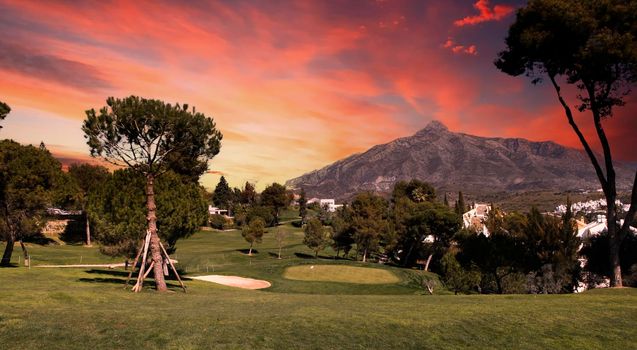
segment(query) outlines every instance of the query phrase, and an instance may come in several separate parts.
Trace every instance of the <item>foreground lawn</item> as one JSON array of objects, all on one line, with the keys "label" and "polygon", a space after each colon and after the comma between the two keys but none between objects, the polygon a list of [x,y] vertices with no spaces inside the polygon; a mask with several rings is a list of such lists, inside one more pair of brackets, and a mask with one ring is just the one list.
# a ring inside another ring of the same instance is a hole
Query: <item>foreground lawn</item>
[{"label": "foreground lawn", "polygon": [[[331,259],[328,251],[322,259],[314,260],[300,243],[301,232],[286,225],[289,235],[280,261],[276,256],[277,245],[267,234],[254,257],[248,257],[242,251],[247,245],[238,232],[202,232],[179,243],[175,256],[185,277],[215,273],[265,279],[273,283],[271,288],[258,291],[243,290],[195,280],[187,280],[188,294],[180,292],[175,281],[170,281],[171,293],[156,294],[148,283],[144,293],[134,294],[122,288],[127,271],[103,269],[0,268],[0,348],[5,349],[114,349],[147,348],[196,349],[207,348],[238,349],[466,349],[484,348],[515,349],[637,349],[637,333],[633,330],[637,317],[637,289],[597,290],[578,295],[473,295],[469,296],[427,295],[410,281],[410,275],[418,272],[378,265]],[[100,256],[96,249],[77,246],[32,246],[31,251],[48,263],[68,260],[77,263],[79,256],[92,262],[112,262],[111,258]],[[287,273],[303,271],[313,264],[321,276],[333,276],[330,281],[306,281],[290,279]],[[367,276],[394,276],[395,280],[385,280],[380,284],[364,284],[355,279]]]},{"label": "foreground lawn", "polygon": [[123,272],[111,270],[3,269],[0,273],[0,343],[3,348],[95,349],[134,348],[243,348],[300,349],[345,348],[403,349],[484,348],[534,349],[554,348],[567,349],[637,349],[637,333],[633,330],[637,316],[637,293],[632,289],[577,295],[540,296],[520,295],[510,296],[342,295],[287,293],[242,290],[199,281],[187,281],[188,293],[175,292],[161,295],[149,290],[137,295],[122,289]]}]

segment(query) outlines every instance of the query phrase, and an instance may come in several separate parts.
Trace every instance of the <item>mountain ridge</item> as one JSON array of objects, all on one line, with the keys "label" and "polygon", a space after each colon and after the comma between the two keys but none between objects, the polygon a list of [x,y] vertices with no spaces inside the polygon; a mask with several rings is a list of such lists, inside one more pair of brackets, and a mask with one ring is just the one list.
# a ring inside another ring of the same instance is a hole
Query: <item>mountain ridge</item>
[{"label": "mountain ridge", "polygon": [[[389,192],[395,182],[414,178],[429,182],[438,189],[449,191],[464,191],[470,193],[489,193],[505,191],[562,190],[596,189],[600,186],[592,166],[584,151],[559,145],[553,141],[531,141],[521,138],[484,137],[451,131],[440,121],[433,121],[413,135],[399,138],[384,144],[376,145],[363,152],[353,154],[326,166],[286,181],[288,187],[305,189],[309,196],[344,200],[361,191]],[[618,188],[628,188],[632,183],[632,169],[627,164],[616,162]]]}]

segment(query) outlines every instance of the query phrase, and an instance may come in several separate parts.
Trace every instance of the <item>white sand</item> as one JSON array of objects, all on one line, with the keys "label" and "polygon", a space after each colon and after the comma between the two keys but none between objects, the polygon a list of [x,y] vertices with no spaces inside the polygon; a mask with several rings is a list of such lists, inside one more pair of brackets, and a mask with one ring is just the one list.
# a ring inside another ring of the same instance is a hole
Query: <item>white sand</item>
[{"label": "white sand", "polygon": [[262,289],[270,287],[271,283],[267,281],[263,280],[259,280],[235,276],[211,275],[207,275],[205,276],[199,276],[191,277],[189,278],[200,280],[216,283],[228,286],[236,287],[246,289]]}]

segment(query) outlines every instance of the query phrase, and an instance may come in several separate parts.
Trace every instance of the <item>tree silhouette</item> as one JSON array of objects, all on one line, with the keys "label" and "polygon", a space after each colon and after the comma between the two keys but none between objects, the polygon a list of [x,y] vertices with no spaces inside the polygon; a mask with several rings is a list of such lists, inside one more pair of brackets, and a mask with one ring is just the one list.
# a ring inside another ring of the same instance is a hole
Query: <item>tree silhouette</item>
[{"label": "tree silhouette", "polygon": [[[615,202],[617,195],[616,178],[610,145],[602,121],[613,116],[613,109],[624,105],[626,96],[637,79],[637,2],[612,0],[606,1],[592,1],[534,0],[518,11],[516,20],[510,28],[506,40],[506,49],[499,54],[495,64],[498,69],[510,75],[517,76],[523,74],[532,77],[534,85],[548,76],[570,125],[578,137],[592,163],[607,201],[608,232],[610,239],[610,257],[612,267],[611,286],[623,286],[619,254],[621,242],[627,235],[637,209],[637,173],[632,188],[631,204],[623,224],[619,226]],[[577,88],[579,104],[575,107],[581,112],[589,111],[596,135],[602,147],[603,159],[599,160],[574,118],[572,110],[561,90],[563,80]]]}]

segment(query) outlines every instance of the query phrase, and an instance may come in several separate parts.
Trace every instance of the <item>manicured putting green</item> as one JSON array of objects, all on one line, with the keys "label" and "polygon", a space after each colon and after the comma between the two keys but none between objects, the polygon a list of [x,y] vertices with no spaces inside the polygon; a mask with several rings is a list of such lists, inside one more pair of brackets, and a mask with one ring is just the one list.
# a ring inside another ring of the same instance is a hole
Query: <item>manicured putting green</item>
[{"label": "manicured putting green", "polygon": [[383,269],[350,266],[338,265],[304,265],[300,266],[294,266],[286,268],[283,275],[284,278],[294,280],[350,283],[365,284],[391,284],[400,282],[399,278],[391,272]]}]

